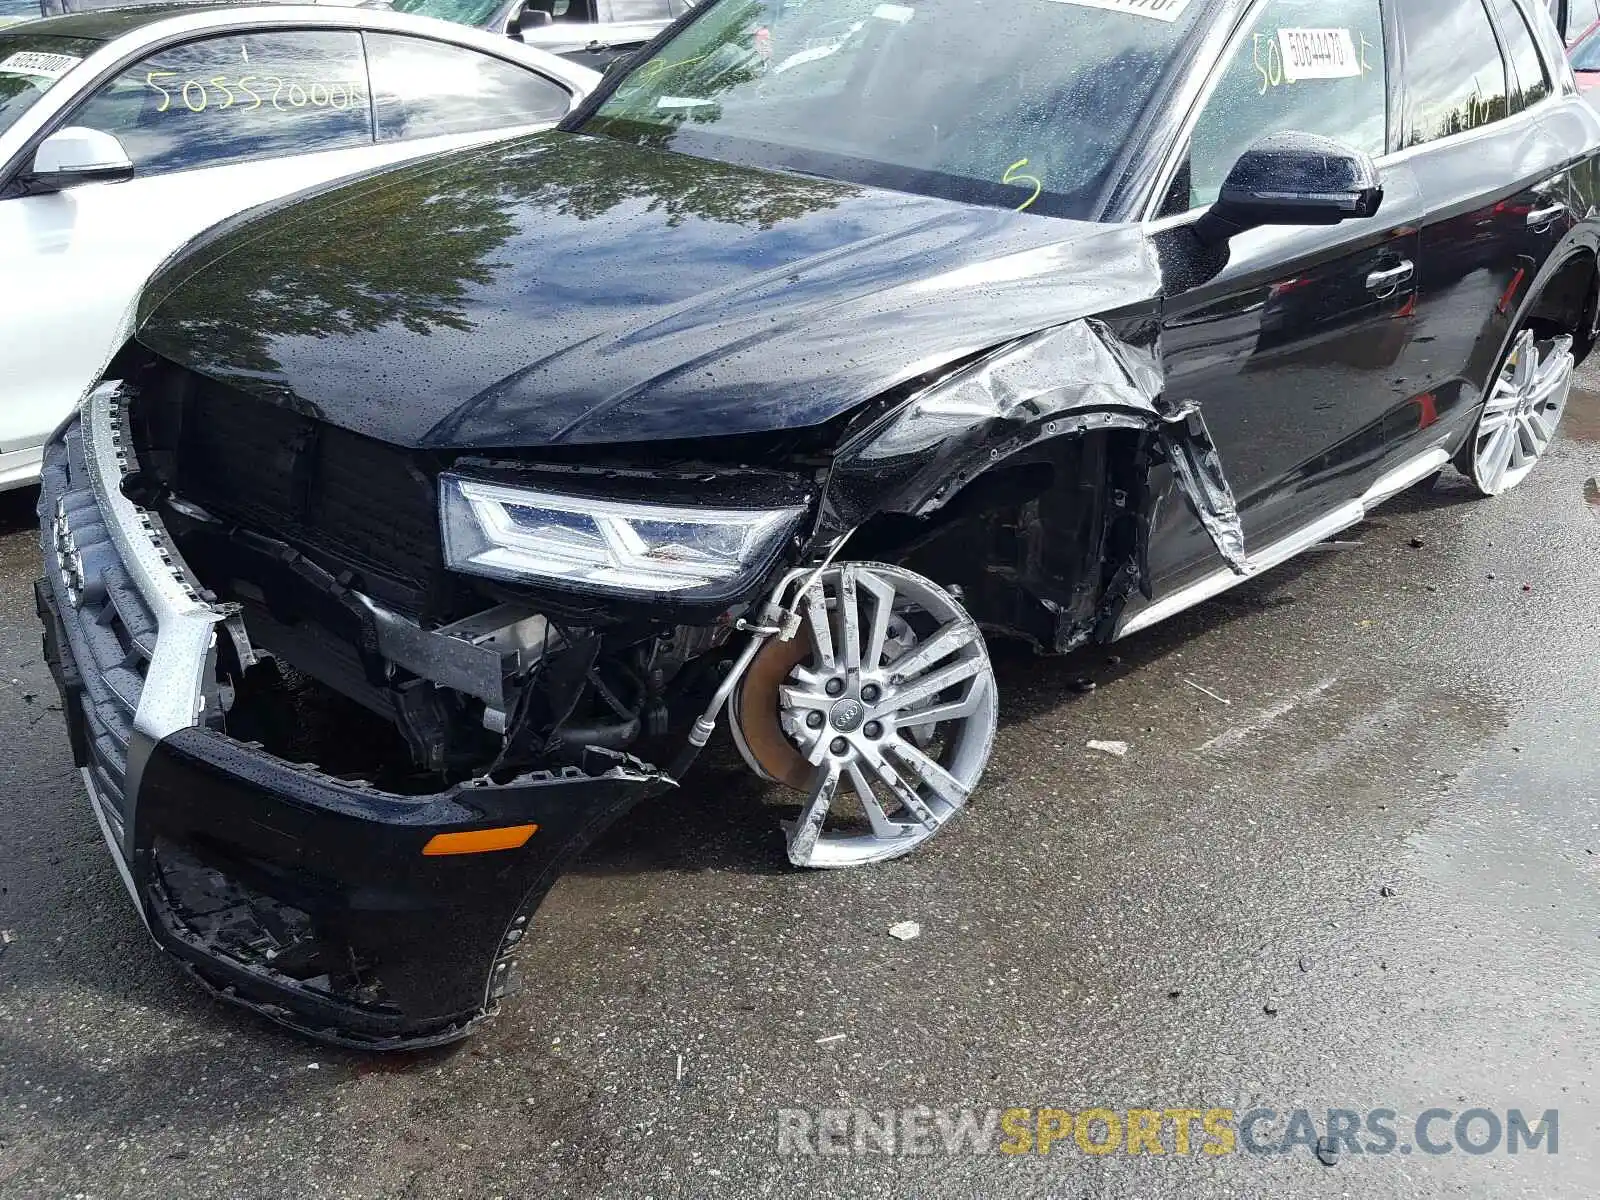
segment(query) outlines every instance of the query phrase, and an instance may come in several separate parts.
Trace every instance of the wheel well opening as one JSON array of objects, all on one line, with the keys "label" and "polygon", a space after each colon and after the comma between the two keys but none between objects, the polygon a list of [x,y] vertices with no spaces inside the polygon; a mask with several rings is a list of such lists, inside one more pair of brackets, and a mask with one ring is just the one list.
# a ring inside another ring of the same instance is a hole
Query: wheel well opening
[{"label": "wheel well opening", "polygon": [[1064,652],[1091,639],[1107,627],[1106,599],[1118,587],[1138,586],[1148,510],[1154,437],[1133,430],[1099,430],[1053,438],[979,475],[933,514],[921,517],[902,512],[881,512],[861,525],[851,539],[848,556],[903,565],[957,592],[969,612],[987,632],[1023,639],[1046,651]]},{"label": "wheel well opening", "polygon": [[1538,295],[1527,317],[1527,324],[1545,334],[1571,333],[1574,337],[1574,354],[1581,364],[1594,347],[1597,308],[1600,304],[1600,274],[1593,253],[1581,252],[1567,259],[1557,270]]}]

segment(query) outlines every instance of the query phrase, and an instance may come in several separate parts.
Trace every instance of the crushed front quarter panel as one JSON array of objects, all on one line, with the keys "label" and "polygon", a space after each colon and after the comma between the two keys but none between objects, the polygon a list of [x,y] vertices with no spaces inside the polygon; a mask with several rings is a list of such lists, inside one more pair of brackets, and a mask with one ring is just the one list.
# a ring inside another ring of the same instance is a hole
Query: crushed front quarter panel
[{"label": "crushed front quarter panel", "polygon": [[[848,441],[835,458],[825,489],[820,531],[828,537],[891,513],[909,517],[924,529],[977,520],[974,508],[1005,514],[986,533],[952,541],[942,552],[982,558],[982,592],[971,601],[987,628],[1016,633],[1059,652],[1110,632],[1132,592],[1152,597],[1147,537],[1154,511],[1173,491],[1183,497],[1233,572],[1246,573],[1244,538],[1236,504],[1222,463],[1198,406],[1164,394],[1157,322],[1145,314],[1109,319],[1080,319],[1007,344],[903,399]],[[1081,457],[1089,434],[1125,433],[1118,455]],[[1024,480],[1022,496],[1002,486],[985,494],[982,484],[1041,466],[1048,475]],[[1088,504],[1099,526],[1072,543],[1073,527]],[[945,557],[946,578],[962,575]],[[1083,553],[1063,553],[1064,542]]]}]

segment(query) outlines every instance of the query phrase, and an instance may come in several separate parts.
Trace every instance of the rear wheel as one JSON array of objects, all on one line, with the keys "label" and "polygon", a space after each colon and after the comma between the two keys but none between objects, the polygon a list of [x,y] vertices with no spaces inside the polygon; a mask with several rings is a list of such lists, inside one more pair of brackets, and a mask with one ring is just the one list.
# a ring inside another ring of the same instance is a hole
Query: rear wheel
[{"label": "rear wheel", "polygon": [[983,638],[976,624],[949,592],[915,573],[886,564],[846,563],[826,570],[802,599],[803,628],[791,642],[771,641],[758,654],[733,697],[732,722],[736,743],[749,765],[760,775],[805,794],[799,817],[785,826],[790,861],[799,866],[846,867],[905,855],[930,838],[966,803],[992,752],[997,714],[995,681]]},{"label": "rear wheel", "polygon": [[1480,494],[1488,497],[1509,490],[1527,477],[1551,443],[1567,402],[1575,371],[1572,336],[1563,335],[1541,338],[1532,327],[1518,333],[1492,386],[1476,429],[1455,462]]}]

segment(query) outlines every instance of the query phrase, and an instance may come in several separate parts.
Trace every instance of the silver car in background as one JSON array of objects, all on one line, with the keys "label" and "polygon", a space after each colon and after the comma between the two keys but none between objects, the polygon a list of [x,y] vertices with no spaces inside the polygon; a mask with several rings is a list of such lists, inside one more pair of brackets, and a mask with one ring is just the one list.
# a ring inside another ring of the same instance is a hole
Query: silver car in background
[{"label": "silver car in background", "polygon": [[693,7],[692,0],[393,0],[394,9],[497,32],[600,71],[612,60],[642,47],[675,19]]}]

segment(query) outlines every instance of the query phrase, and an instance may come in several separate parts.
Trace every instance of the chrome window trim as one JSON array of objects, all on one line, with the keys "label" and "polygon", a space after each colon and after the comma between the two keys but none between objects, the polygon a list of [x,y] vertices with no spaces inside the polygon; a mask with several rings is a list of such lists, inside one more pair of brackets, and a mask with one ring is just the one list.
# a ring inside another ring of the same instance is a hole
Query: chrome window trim
[{"label": "chrome window trim", "polygon": [[[1245,11],[1221,56],[1213,66],[1211,76],[1186,115],[1177,136],[1168,146],[1155,184],[1142,207],[1142,225],[1147,233],[1155,233],[1190,223],[1211,206],[1203,206],[1164,217],[1159,216],[1160,204],[1170,189],[1182,162],[1181,151],[1188,145],[1199,118],[1220,82],[1221,76],[1258,12],[1274,0],[1256,0]],[[1554,101],[1566,99],[1553,84],[1551,93],[1534,105],[1500,120],[1455,134],[1399,149],[1374,158],[1380,169],[1401,163],[1439,147],[1454,147],[1492,132],[1500,132],[1535,119]]]}]

